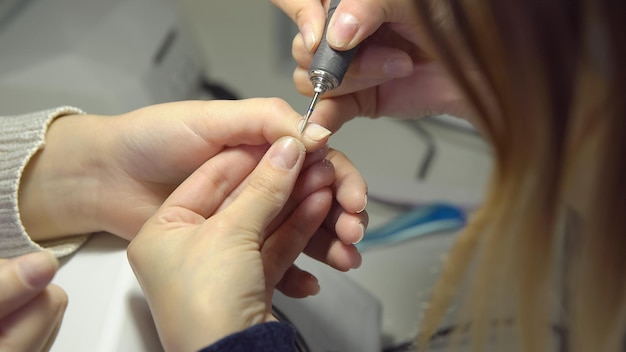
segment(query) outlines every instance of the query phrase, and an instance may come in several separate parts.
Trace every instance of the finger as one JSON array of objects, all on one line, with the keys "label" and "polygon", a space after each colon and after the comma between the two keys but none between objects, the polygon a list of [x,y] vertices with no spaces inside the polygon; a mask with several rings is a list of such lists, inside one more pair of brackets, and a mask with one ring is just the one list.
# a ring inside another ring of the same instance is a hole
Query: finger
[{"label": "finger", "polygon": [[304,161],[305,155],[304,145],[299,140],[285,136],[272,145],[251,175],[245,187],[229,207],[223,210],[226,217],[232,219],[241,230],[256,234],[262,232],[280,211],[290,196]]},{"label": "finger", "polygon": [[323,99],[318,103],[315,109],[315,113],[311,115],[311,120],[318,124],[322,124],[332,131],[336,131],[347,122],[358,116],[371,116],[365,111],[361,112],[361,106],[354,95],[345,95],[347,96],[342,96]]},{"label": "finger", "polygon": [[[302,136],[299,132],[299,126],[302,116],[283,100],[272,98],[270,99],[254,99],[234,101],[213,101],[217,106],[207,106],[207,113],[211,116],[203,122],[197,119],[191,121],[201,124],[197,127],[200,132],[206,132],[205,137],[208,141],[229,146],[244,144],[256,145],[274,142],[284,136],[300,137],[309,151],[313,147],[319,148],[324,146],[330,132],[320,126],[313,126],[310,131],[306,130]],[[249,118],[254,115],[254,119]]]},{"label": "finger", "polygon": [[333,230],[336,234],[338,239],[347,244],[354,244],[360,242],[363,237],[369,221],[369,217],[365,209],[367,205],[367,184],[352,162],[342,153],[336,150],[329,150],[328,160],[335,165],[335,177],[332,186],[336,201],[333,206],[331,211],[325,222],[328,229]]},{"label": "finger", "polygon": [[57,337],[61,327],[65,310],[64,308],[59,314],[59,316],[57,320],[52,324],[53,326],[52,332],[49,335],[47,340],[44,345],[41,349],[41,351],[50,351]]},{"label": "finger", "polygon": [[[326,20],[328,1],[312,0],[272,0],[272,3],[278,7],[295,22],[299,29],[301,35],[306,43],[307,51],[314,52],[322,37]],[[324,2],[327,6],[322,6]]]},{"label": "finger", "polygon": [[287,270],[293,263],[306,246],[311,238],[316,232],[322,223],[332,203],[332,194],[329,188],[325,188],[317,191],[307,197],[281,225],[281,226],[268,237],[263,244],[261,250],[263,258],[263,263],[267,281],[269,287],[274,287],[281,279]]},{"label": "finger", "polygon": [[[328,152],[328,146],[306,155],[303,170],[299,176],[291,196],[281,212],[272,222],[278,226],[282,221],[301,200],[313,191],[331,184],[334,177],[333,168],[332,164],[325,158]],[[246,186],[247,180],[241,180],[237,178],[238,186],[230,192],[215,211],[219,211],[229,206],[238,196]],[[275,225],[271,225],[267,228],[270,233],[275,228]],[[260,159],[259,157],[248,173],[249,174]],[[233,181],[234,180],[224,180],[226,181]],[[219,196],[224,194],[216,194]]]},{"label": "finger", "polygon": [[[327,99],[333,97],[338,97],[355,93],[360,93],[373,87],[371,93],[378,93],[373,89],[375,89],[388,82],[392,82],[393,78],[382,77],[384,78],[368,77],[348,77],[339,87],[326,93],[322,99]],[[311,96],[313,91],[310,82],[303,81],[308,77],[308,70],[299,67],[294,70],[293,77],[296,88],[302,95]],[[359,110],[365,112],[372,111],[372,109],[366,107]]]},{"label": "finger", "polygon": [[322,227],[316,233],[311,239],[304,250],[304,253],[314,259],[327,264],[336,269],[342,271],[347,271],[354,268],[358,268],[361,264],[362,260],[361,255],[354,245],[344,243],[337,238],[334,233]]},{"label": "finger", "polygon": [[[365,110],[361,110],[362,106],[353,94],[341,96],[322,98],[316,106],[314,112],[311,116],[310,122],[323,126],[329,130],[335,132],[345,123],[358,116],[367,116],[374,117],[375,115]],[[366,102],[375,103],[375,99],[364,99]],[[370,111],[375,111],[376,105],[372,110],[370,107]],[[374,96],[369,97],[374,98]]]},{"label": "finger", "polygon": [[55,285],[48,285],[41,293],[24,305],[0,321],[0,345],[11,351],[40,351],[50,344],[55,337],[62,320],[67,304],[67,296],[61,288]]},{"label": "finger", "polygon": [[[390,80],[391,79],[383,78],[355,77],[347,80],[339,87],[324,94],[322,101],[329,98],[339,97],[355,93],[359,93],[368,89],[377,87]],[[308,70],[299,67],[294,70],[293,76],[296,88],[300,93],[306,96],[312,96],[313,91],[310,82],[303,80],[308,79]],[[369,111],[369,108],[362,108],[358,111]],[[315,113],[317,112],[319,107],[316,107]],[[376,93],[374,90],[372,93]]]},{"label": "finger", "polygon": [[[326,186],[331,186],[337,201],[333,204],[332,209],[325,220],[325,224],[328,229],[336,232],[338,239],[347,244],[358,243],[363,237],[369,221],[369,216],[365,210],[367,203],[367,186],[364,179],[351,162],[340,152],[333,150],[330,156],[333,161],[325,160],[312,166],[301,174],[290,198],[283,210],[274,220],[268,229],[271,232],[277,224],[281,224],[296,205],[312,192]],[[340,165],[337,169],[333,164]]]},{"label": "finger", "polygon": [[329,151],[329,149],[328,145],[325,145],[324,147],[311,153],[307,153],[304,164],[303,165],[303,170],[325,159]]},{"label": "finger", "polygon": [[366,210],[358,213],[354,213],[346,212],[340,204],[335,201],[328,216],[325,220],[324,225],[328,230],[335,233],[337,238],[346,244],[355,244],[361,241],[363,238],[369,222],[369,216]]},{"label": "finger", "polygon": [[[392,47],[383,42],[382,44],[367,42],[358,51],[353,61],[350,65],[342,82],[342,86],[354,79],[358,78],[368,82],[383,82],[389,79],[407,77],[412,74],[414,67],[414,61],[409,53],[409,49],[403,49]],[[313,55],[306,49],[301,36],[295,36],[292,47],[292,55],[297,64],[299,69],[298,75],[294,77],[296,85],[301,85],[298,90],[311,95],[312,87],[308,79],[308,70],[312,62]],[[353,83],[354,87],[349,90],[340,90],[341,94],[369,87],[370,86],[357,85]]]},{"label": "finger", "polygon": [[[300,195],[303,191],[308,193],[302,195],[299,199],[300,200],[314,190],[323,186],[328,186],[333,181],[323,183],[317,182],[310,186],[306,186],[307,191],[302,190],[303,186],[299,185],[311,178],[310,174],[320,167],[315,164],[321,163],[330,163],[325,159],[329,150],[327,145],[322,148],[306,155],[302,169],[303,169],[294,188],[294,194]],[[234,178],[231,168],[234,160],[224,160],[224,163],[220,163],[219,169],[230,173],[231,180],[223,180],[237,185],[237,187],[231,190],[220,206],[218,210],[225,208],[240,194],[245,185],[246,181],[238,177]],[[249,174],[264,154],[255,154],[254,164],[247,168],[248,172],[244,175],[249,177]],[[318,176],[314,179],[319,181],[320,178],[326,179],[328,176],[322,177]],[[252,147],[249,146],[242,146],[238,148],[248,149]],[[289,201],[293,203],[293,194]],[[264,147],[265,152],[269,146]],[[313,182],[307,182],[308,185]],[[332,169],[332,165],[328,166]],[[225,159],[229,159],[227,156]]]},{"label": "finger", "polygon": [[39,294],[52,279],[58,267],[58,261],[51,252],[45,251],[28,254],[6,261],[0,264],[0,298],[0,318],[7,316],[15,310],[25,304]]},{"label": "finger", "polygon": [[291,196],[279,214],[274,219],[268,228],[269,233],[273,232],[277,227],[281,225],[284,221],[303,200],[311,194],[316,191],[329,186],[333,183],[335,176],[334,168],[331,162],[325,159],[317,163],[302,171],[295,185]]},{"label": "finger", "polygon": [[354,164],[347,158],[345,154],[337,150],[333,149],[329,151],[327,158],[334,166],[335,172],[335,179],[332,188],[340,205],[348,212],[353,213],[359,213],[366,209],[367,201],[367,185],[365,180]]},{"label": "finger", "polygon": [[287,296],[294,298],[304,298],[308,296],[315,295],[320,291],[320,286],[316,277],[310,273],[301,269],[294,264],[289,267],[279,282],[276,286],[278,290]]},{"label": "finger", "polygon": [[[416,12],[415,6],[412,1],[403,0],[389,1],[367,0],[343,0],[339,5],[329,23],[326,38],[330,46],[339,50],[348,50],[359,44],[366,38],[372,34],[383,24],[388,22],[392,23],[403,24],[415,23],[414,19]],[[411,31],[404,28],[400,28],[402,33]]]},{"label": "finger", "polygon": [[164,207],[183,207],[201,216],[197,221],[201,221],[213,214],[250,173],[261,159],[269,146],[265,145],[262,146],[242,146],[234,148],[228,148],[206,162],[184,181],[185,186],[177,188],[164,203]]},{"label": "finger", "polygon": [[457,116],[467,116],[471,113],[458,88],[445,72],[443,68],[436,63],[416,65],[414,73],[410,77],[391,80],[369,89],[363,89],[351,94],[336,96],[332,94],[340,94],[342,89],[348,89],[352,83],[348,82],[345,86],[339,87],[335,92],[331,91],[317,106],[311,119],[317,123],[333,130],[354,116],[366,116],[370,117],[387,116],[402,118],[413,118],[435,114],[449,114]]},{"label": "finger", "polygon": [[[134,117],[144,117],[166,121],[172,121],[172,116],[182,119],[183,123],[170,124],[164,123],[162,128],[172,128],[177,129],[173,133],[178,133],[182,136],[189,136],[189,130],[217,152],[224,146],[235,146],[243,144],[254,145],[261,145],[274,142],[283,136],[291,136],[300,138],[310,152],[325,145],[330,132],[320,126],[309,126],[302,136],[299,132],[299,126],[302,116],[283,100],[276,98],[256,98],[233,101],[218,100],[174,102],[147,107],[132,112]],[[184,155],[190,151],[186,150],[175,155]],[[178,148],[175,144],[170,148]],[[180,148],[185,147],[182,143]]]}]

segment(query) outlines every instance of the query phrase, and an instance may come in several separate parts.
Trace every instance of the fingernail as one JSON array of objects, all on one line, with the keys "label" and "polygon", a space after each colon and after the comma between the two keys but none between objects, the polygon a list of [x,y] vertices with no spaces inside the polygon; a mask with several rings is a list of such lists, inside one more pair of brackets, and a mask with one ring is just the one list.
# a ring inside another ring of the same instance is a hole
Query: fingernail
[{"label": "fingernail", "polygon": [[362,222],[361,221],[358,225],[360,229],[360,233],[358,239],[351,244],[357,244],[362,241],[363,237],[364,239],[365,231],[365,224]]},{"label": "fingernail", "polygon": [[319,141],[327,137],[331,134],[331,131],[325,128],[320,125],[313,123],[309,123],[305,128],[304,133],[304,137],[314,141]]},{"label": "fingernail", "polygon": [[305,152],[304,148],[295,138],[289,137],[281,139],[273,145],[269,152],[269,161],[278,168],[285,170],[292,170],[300,158],[301,154],[303,156]]},{"label": "fingernail", "polygon": [[313,296],[317,295],[320,291],[321,288],[320,287],[318,279],[313,275],[310,275],[309,277],[309,281],[312,282],[313,290],[310,295]]},{"label": "fingernail", "polygon": [[328,43],[338,48],[347,48],[348,46],[353,40],[359,28],[359,22],[356,17],[349,13],[342,12],[334,15],[329,26],[327,37]]},{"label": "fingernail", "polygon": [[364,196],[364,205],[362,209],[361,207],[361,209],[357,211],[357,213],[361,213],[366,209],[368,201],[368,197],[367,192]]},{"label": "fingernail", "polygon": [[302,26],[301,31],[301,32],[306,49],[310,52],[312,52],[313,48],[316,43],[316,39],[312,24],[311,23],[307,23]]},{"label": "fingernail", "polygon": [[50,251],[43,251],[25,255],[17,259],[17,273],[24,282],[30,286],[35,288],[47,285],[53,277],[58,267],[58,261]]},{"label": "fingernail", "polygon": [[401,56],[393,56],[387,59],[383,67],[383,71],[386,77],[393,78],[397,78],[406,77],[412,74],[414,69],[412,60],[408,57],[403,55]]}]

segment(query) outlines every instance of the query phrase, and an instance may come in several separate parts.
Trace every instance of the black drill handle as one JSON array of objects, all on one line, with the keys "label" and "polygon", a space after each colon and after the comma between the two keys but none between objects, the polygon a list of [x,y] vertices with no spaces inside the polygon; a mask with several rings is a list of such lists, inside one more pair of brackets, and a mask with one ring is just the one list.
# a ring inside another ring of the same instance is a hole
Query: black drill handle
[{"label": "black drill handle", "polygon": [[357,51],[358,46],[346,51],[339,51],[334,49],[329,46],[326,40],[326,31],[329,23],[337,7],[341,0],[332,0],[330,6],[327,17],[323,35],[319,46],[313,58],[312,63],[309,69],[309,74],[315,70],[321,70],[326,72],[335,77],[339,85],[343,79],[347,70]]}]

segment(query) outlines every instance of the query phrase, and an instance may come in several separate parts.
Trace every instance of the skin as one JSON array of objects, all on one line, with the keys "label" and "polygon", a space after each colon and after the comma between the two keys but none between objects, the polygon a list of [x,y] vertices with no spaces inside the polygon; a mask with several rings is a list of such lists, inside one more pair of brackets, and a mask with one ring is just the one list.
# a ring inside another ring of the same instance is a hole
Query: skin
[{"label": "skin", "polygon": [[283,210],[297,182],[297,178],[304,162],[304,146],[294,138],[284,137],[272,146],[252,173],[247,176],[236,196],[224,199],[222,204],[195,195],[219,194],[220,188],[229,186],[226,177],[218,180],[206,177],[207,171],[213,169],[212,160],[205,164],[179,187],[145,225],[130,245],[128,251],[129,261],[147,297],[163,345],[167,351],[194,351],[223,337],[256,324],[274,320],[271,314],[271,301],[274,288],[290,268],[290,264],[306,246],[314,229],[321,224],[332,202],[331,188],[321,186],[305,197],[277,227],[271,225]]},{"label": "skin", "polygon": [[[213,205],[202,207],[185,198],[188,186],[185,182],[146,224],[129,249],[129,259],[148,297],[162,341],[167,350],[192,351],[212,343],[225,336],[263,322],[271,321],[271,300],[273,290],[290,268],[288,260],[271,263],[267,260],[279,254],[286,259],[295,260],[299,250],[313,247],[305,236],[308,227],[315,228],[318,221],[325,222],[316,212],[328,198],[324,186],[312,191],[286,218],[279,215],[286,204],[298,166],[288,170],[273,167],[267,160],[276,150],[270,149],[232,202],[216,211]],[[352,18],[358,18],[359,24],[348,43],[335,49],[348,49],[376,31],[378,38],[363,44],[342,86],[329,94],[318,106],[314,119],[332,130],[339,128],[344,122],[357,115],[413,117],[417,114],[448,111],[460,106],[462,101],[451,82],[437,63],[429,57],[416,32],[416,19],[407,15],[408,0],[381,1],[343,0],[336,13],[352,11]],[[274,0],[276,4],[295,20],[302,32],[294,40],[294,57],[299,65],[294,74],[295,83],[301,93],[312,94],[306,71],[323,30],[325,11],[320,1],[290,0]],[[215,181],[203,186],[191,187],[210,193],[220,185]],[[339,222],[343,215],[330,210],[330,223]],[[262,200],[263,206],[253,206],[246,199]],[[281,220],[282,226],[273,227],[277,215]],[[289,228],[290,235],[284,236],[283,227]],[[255,186],[257,177],[262,180],[260,188]],[[225,256],[225,248],[235,255]],[[277,254],[268,257],[267,250]],[[386,46],[379,45],[386,38]],[[289,220],[297,215],[298,221]],[[218,267],[225,271],[220,275]]]},{"label": "skin", "polygon": [[[170,103],[147,107],[117,116],[73,115],[57,118],[48,129],[45,147],[29,161],[20,183],[19,198],[20,216],[27,231],[33,240],[52,239],[77,234],[106,231],[129,240],[135,237],[144,223],[157,211],[173,190],[199,168],[218,188],[209,193],[190,192],[218,209],[225,208],[247,185],[247,178],[272,143],[284,136],[296,136],[304,154],[292,190],[266,231],[276,232],[295,221],[294,213],[310,200],[322,188],[326,206],[305,215],[316,221],[316,227],[308,223],[301,236],[310,240],[294,248],[343,271],[360,266],[361,258],[352,243],[360,240],[367,222],[365,182],[347,158],[339,152],[327,149],[326,144],[330,131],[317,124],[309,125],[302,136],[297,132],[301,116],[280,99],[252,99],[239,101],[195,101]],[[50,255],[38,253],[0,262],[0,287],[14,287],[0,295],[0,306],[12,308],[0,315],[1,343],[7,346],[28,346],[9,350],[45,350],[52,344],[68,300],[61,288],[49,284],[58,266],[54,258],[35,287],[24,287],[11,273],[18,261],[38,268],[38,261],[29,256]],[[293,265],[294,255],[284,255],[281,245],[268,245],[263,250],[263,261],[268,268],[280,268],[281,274],[272,284],[289,296],[303,297],[317,293],[319,289],[316,278]]]},{"label": "skin", "polygon": [[[106,231],[126,239],[131,239],[147,219],[156,211],[173,189],[204,162],[231,147],[242,145],[267,146],[283,135],[299,136],[297,128],[302,117],[281,99],[251,99],[240,101],[199,101],[163,104],[144,108],[122,115],[111,117],[91,115],[63,116],[51,125],[46,136],[46,147],[28,164],[20,186],[19,203],[22,220],[31,238],[38,240],[56,238],[73,234]],[[320,229],[331,231],[342,243],[349,244],[359,239],[360,223],[367,223],[367,216],[362,211],[366,203],[366,186],[364,180],[347,159],[332,151],[331,155],[337,175],[332,184],[338,200],[333,210],[347,215]],[[307,127],[302,140],[310,152],[309,165],[326,158],[325,147],[329,131],[318,125]],[[254,162],[241,159],[239,155],[232,155],[231,159],[215,170],[215,174],[230,173],[233,167],[252,169]],[[349,250],[337,254],[349,256],[348,264],[355,264],[360,259],[355,251]],[[330,239],[320,236],[325,242],[321,247],[331,247]],[[353,266],[349,265],[336,268],[345,271]],[[322,257],[323,253],[311,253],[316,257]],[[341,261],[330,256],[329,260]]]},{"label": "skin", "polygon": [[[327,93],[316,109],[315,118],[333,121],[329,128],[334,130],[355,116],[414,118],[443,113],[461,117],[469,117],[469,110],[461,94],[441,64],[437,61],[431,44],[425,40],[412,0],[343,0],[337,8],[329,26],[326,39],[331,46],[338,50],[348,50],[359,44],[359,50],[340,87]],[[298,90],[305,95],[313,95],[307,71],[322,35],[326,16],[327,1],[311,0],[272,0],[272,2],[294,20],[301,32],[293,40],[292,54],[298,65],[294,72],[294,83]],[[339,18],[347,19],[343,25]]]},{"label": "skin", "polygon": [[[283,135],[296,137],[300,117],[283,102],[256,100],[236,103],[210,102],[177,104],[139,110],[108,120],[99,116],[63,117],[50,127],[46,147],[27,167],[20,192],[20,208],[26,228],[38,239],[105,230],[130,240],[148,217],[148,221],[129,247],[129,259],[147,296],[164,346],[173,350],[194,350],[230,333],[270,319],[268,308],[274,286],[301,296],[317,292],[316,281],[291,264],[301,250],[343,271],[359,265],[361,258],[350,243],[358,241],[365,219],[365,184],[341,154],[329,153],[336,170],[330,185],[321,167],[312,163],[302,174],[302,181],[297,181],[305,162],[301,152],[294,167],[287,170],[275,167],[264,159],[248,177],[267,146]],[[363,42],[341,88],[328,93],[316,110],[314,121],[334,131],[353,116],[378,116],[417,117],[434,113],[448,113],[462,117],[466,110],[464,101],[420,35],[420,27],[409,0],[343,0],[334,16],[350,20],[343,29],[333,20],[327,40],[337,49],[344,50]],[[294,39],[293,54],[298,66],[294,74],[295,85],[303,94],[312,95],[306,72],[322,34],[326,11],[317,0],[274,0],[298,25],[302,33]],[[312,152],[321,149],[327,136],[313,139],[304,136],[298,149]],[[237,165],[238,183],[225,178],[226,165]],[[217,268],[229,268],[222,276]],[[160,203],[176,188],[161,208]],[[180,185],[196,168],[197,172]],[[225,304],[206,304],[218,300]]]},{"label": "skin", "polygon": [[53,342],[62,320],[63,314],[67,305],[67,297],[64,291],[59,287],[50,283],[58,267],[58,261],[49,251],[28,254],[14,259],[0,259],[0,282],[3,288],[0,294],[0,351],[35,351],[48,350]]},{"label": "skin", "polygon": [[[328,43],[337,50],[348,50],[359,44],[359,51],[340,88],[326,93],[326,98],[318,104],[313,120],[320,118],[334,121],[330,128],[335,129],[356,116],[414,118],[437,114],[446,114],[468,119],[478,131],[485,131],[484,118],[476,114],[452,79],[438,60],[433,46],[426,38],[412,0],[341,0],[330,23],[326,38]],[[295,85],[302,94],[313,95],[307,71],[323,32],[328,0],[271,0],[274,4],[284,11],[297,25],[300,31],[293,41],[292,54],[298,65],[293,75]],[[591,211],[594,187],[598,184],[595,172],[603,168],[596,165],[603,158],[597,158],[596,147],[603,137],[602,132],[585,129],[584,143],[574,138],[575,165],[568,170],[571,174],[563,196],[564,204],[578,214],[583,221]],[[460,63],[476,94],[480,97],[487,116],[505,118],[493,92],[461,43],[450,22],[446,22],[444,6],[435,10],[435,20],[451,41],[447,44]],[[594,116],[602,109],[584,107],[585,101],[589,102],[589,91],[585,90],[582,98],[573,100],[583,103],[583,107],[573,106],[584,113]],[[605,82],[594,82],[591,78],[583,87],[604,87]],[[442,6],[446,2],[431,2]],[[340,18],[346,20],[342,26]]]}]

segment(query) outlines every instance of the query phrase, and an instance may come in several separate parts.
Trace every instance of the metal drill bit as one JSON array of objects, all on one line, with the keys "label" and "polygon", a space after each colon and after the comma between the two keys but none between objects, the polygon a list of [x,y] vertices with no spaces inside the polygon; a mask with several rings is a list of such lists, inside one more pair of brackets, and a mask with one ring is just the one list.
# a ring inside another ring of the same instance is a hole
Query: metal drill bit
[{"label": "metal drill bit", "polygon": [[310,118],[314,109],[318,102],[321,95],[321,91],[315,91],[315,93],[313,97],[309,107],[301,124],[300,127],[299,133],[302,134],[308,124]]},{"label": "metal drill bit", "polygon": [[314,95],[310,105],[300,126],[300,135],[304,132],[313,111],[321,96],[327,91],[333,90],[339,86],[356,52],[357,46],[347,51],[338,51],[330,47],[326,40],[326,29],[332,16],[341,0],[331,0],[323,36],[311,63],[308,74],[314,89]]}]

